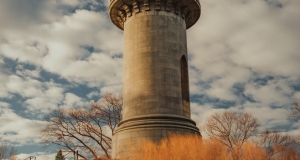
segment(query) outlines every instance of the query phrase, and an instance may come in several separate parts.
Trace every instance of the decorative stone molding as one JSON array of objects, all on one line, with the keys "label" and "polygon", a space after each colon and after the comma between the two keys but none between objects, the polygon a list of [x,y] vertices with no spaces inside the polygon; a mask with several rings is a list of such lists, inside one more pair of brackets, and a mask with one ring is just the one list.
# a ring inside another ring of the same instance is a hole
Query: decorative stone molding
[{"label": "decorative stone molding", "polygon": [[119,129],[115,130],[115,134],[122,131],[135,129],[140,128],[160,128],[158,127],[165,128],[171,128],[169,127],[176,128],[180,128],[184,129],[189,130],[196,133],[200,130],[196,127],[196,123],[192,120],[188,118],[181,116],[160,114],[156,114],[154,115],[148,116],[146,117],[142,116],[138,116],[128,119],[121,121],[118,125],[118,127],[122,126],[122,128],[117,128]]},{"label": "decorative stone molding", "polygon": [[160,0],[156,0],[155,3],[155,9],[157,10],[161,10],[161,7]]},{"label": "decorative stone molding", "polygon": [[[175,10],[175,14],[180,14],[180,13],[182,6],[182,2],[180,1],[178,2],[177,2]],[[184,16],[183,14],[182,16]]]},{"label": "decorative stone molding", "polygon": [[193,18],[192,19],[191,12],[188,12],[185,18],[186,23],[190,23]]},{"label": "decorative stone molding", "polygon": [[124,14],[123,10],[119,10],[118,13],[118,17],[122,20],[120,21],[125,22],[126,21],[125,12]]},{"label": "decorative stone molding", "polygon": [[150,9],[149,0],[144,0],[144,11],[149,11]]},{"label": "decorative stone molding", "polygon": [[201,8],[200,3],[196,0],[142,0],[112,0],[109,9],[109,14],[114,24],[119,28],[123,30],[124,28],[124,22],[134,14],[138,14],[142,12],[152,11],[161,12],[167,11],[168,12],[172,12],[175,14],[180,16],[185,20],[186,24],[186,28],[188,28],[192,26],[199,19],[201,12]]},{"label": "decorative stone molding", "polygon": [[139,9],[138,2],[137,1],[133,1],[132,5],[133,7],[133,12],[135,13],[139,13],[140,11],[140,7]]},{"label": "decorative stone molding", "polygon": [[132,14],[131,10],[128,5],[124,5],[123,8],[126,13],[128,19]]},{"label": "decorative stone molding", "polygon": [[182,18],[184,18],[188,16],[188,11],[189,13],[188,7],[183,7],[182,10],[182,15],[181,13]]},{"label": "decorative stone molding", "polygon": [[116,20],[117,18],[117,23],[121,26],[125,25],[124,24],[121,18],[122,17],[117,17]]},{"label": "decorative stone molding", "polygon": [[172,0],[167,0],[166,3],[166,11],[170,12],[172,7]]}]

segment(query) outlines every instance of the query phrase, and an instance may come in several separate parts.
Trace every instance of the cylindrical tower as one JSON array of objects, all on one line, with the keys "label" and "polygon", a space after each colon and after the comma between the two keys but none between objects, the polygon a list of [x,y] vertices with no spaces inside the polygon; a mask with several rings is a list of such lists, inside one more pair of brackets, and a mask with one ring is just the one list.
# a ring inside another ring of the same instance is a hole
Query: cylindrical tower
[{"label": "cylindrical tower", "polygon": [[126,151],[125,145],[130,141],[134,143],[139,140],[148,139],[155,141],[159,141],[170,133],[177,133],[184,134],[189,133],[196,134],[200,134],[199,130],[196,126],[195,122],[190,119],[189,85],[188,74],[186,29],[192,26],[200,18],[200,3],[196,0],[112,0],[109,9],[109,14],[112,21],[116,26],[124,31],[125,44],[124,55],[124,65],[123,110],[123,119],[119,124],[113,135],[113,158],[118,158],[120,151]]}]

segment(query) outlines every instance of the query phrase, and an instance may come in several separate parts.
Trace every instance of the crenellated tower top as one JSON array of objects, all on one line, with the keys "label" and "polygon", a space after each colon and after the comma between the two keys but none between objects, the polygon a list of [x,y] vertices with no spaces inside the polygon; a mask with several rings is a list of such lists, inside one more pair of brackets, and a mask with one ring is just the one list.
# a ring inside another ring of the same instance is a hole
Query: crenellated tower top
[{"label": "crenellated tower top", "polygon": [[129,18],[134,14],[138,14],[144,11],[161,11],[172,12],[177,15],[179,15],[185,20],[186,26],[187,29],[194,25],[196,23],[200,16],[201,12],[201,8],[200,4],[198,0],[111,0],[109,8],[109,15],[113,23],[119,28],[123,30],[124,28],[124,24],[128,18]]}]

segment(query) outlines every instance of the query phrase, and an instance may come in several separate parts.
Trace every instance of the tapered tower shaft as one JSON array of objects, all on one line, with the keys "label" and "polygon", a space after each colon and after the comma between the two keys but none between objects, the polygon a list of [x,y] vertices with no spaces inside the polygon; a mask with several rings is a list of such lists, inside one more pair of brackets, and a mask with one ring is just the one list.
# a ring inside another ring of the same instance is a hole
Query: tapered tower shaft
[{"label": "tapered tower shaft", "polygon": [[190,105],[188,73],[186,29],[192,26],[198,19],[200,15],[200,5],[198,1],[194,0],[144,0],[140,1],[132,0],[115,0],[110,3],[109,14],[114,24],[124,31],[125,44],[124,53],[124,62],[123,113],[123,119],[119,124],[113,136],[113,157],[118,158],[120,152],[126,151],[125,145],[130,141],[134,143],[139,140],[147,139],[158,141],[165,137],[170,133],[190,134],[200,134],[198,129],[195,124],[190,118]]}]

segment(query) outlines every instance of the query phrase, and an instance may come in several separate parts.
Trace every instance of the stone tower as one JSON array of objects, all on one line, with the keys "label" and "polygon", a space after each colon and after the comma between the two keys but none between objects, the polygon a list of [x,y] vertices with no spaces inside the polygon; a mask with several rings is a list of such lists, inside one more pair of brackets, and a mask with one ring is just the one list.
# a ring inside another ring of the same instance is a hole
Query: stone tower
[{"label": "stone tower", "polygon": [[139,140],[148,139],[155,141],[159,141],[170,133],[191,134],[200,134],[199,130],[196,126],[195,122],[190,119],[190,105],[188,71],[187,58],[187,48],[186,29],[192,26],[199,19],[201,10],[199,0],[111,0],[109,10],[109,15],[112,21],[116,26],[124,31],[125,44],[124,53],[124,65],[123,110],[123,119],[119,124],[113,135],[113,158],[118,158],[120,151],[126,151],[125,145],[130,141],[134,143]]}]

